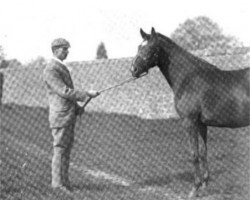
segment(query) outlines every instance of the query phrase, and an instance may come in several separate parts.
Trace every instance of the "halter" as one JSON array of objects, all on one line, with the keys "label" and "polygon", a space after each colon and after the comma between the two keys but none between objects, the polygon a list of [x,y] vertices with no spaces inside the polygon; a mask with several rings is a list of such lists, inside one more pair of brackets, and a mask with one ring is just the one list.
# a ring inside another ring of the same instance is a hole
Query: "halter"
[{"label": "halter", "polygon": [[[159,55],[160,50],[158,46],[156,49],[155,47],[156,50],[153,55],[153,61],[154,59],[153,65],[156,66],[158,65],[158,61]],[[147,62],[147,59],[145,57],[141,56],[136,56],[135,61],[140,58],[144,63],[142,65]],[[146,71],[145,69],[145,73],[148,73],[149,67]],[[141,69],[141,67],[138,68]]]},{"label": "halter", "polygon": [[154,63],[156,67],[158,65],[158,61],[160,49],[158,48],[156,48],[156,52],[154,53],[153,58],[155,59]]}]

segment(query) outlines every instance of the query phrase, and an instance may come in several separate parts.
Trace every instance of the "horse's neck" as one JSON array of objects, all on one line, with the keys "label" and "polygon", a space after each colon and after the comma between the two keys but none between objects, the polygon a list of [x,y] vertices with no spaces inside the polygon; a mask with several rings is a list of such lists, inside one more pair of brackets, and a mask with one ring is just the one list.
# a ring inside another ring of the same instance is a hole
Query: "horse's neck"
[{"label": "horse's neck", "polygon": [[188,74],[194,70],[194,66],[187,63],[188,62],[190,62],[189,59],[190,54],[180,47],[176,45],[177,46],[172,46],[170,50],[169,47],[165,47],[161,48],[162,50],[160,57],[161,62],[159,62],[159,67],[163,75],[164,75],[168,82],[174,93],[176,93],[182,83],[187,75]]}]

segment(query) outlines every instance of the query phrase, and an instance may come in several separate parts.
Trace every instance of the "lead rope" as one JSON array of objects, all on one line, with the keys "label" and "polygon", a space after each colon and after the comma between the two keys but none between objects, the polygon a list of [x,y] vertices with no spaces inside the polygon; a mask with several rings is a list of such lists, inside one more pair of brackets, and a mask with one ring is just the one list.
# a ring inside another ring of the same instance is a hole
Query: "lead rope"
[{"label": "lead rope", "polygon": [[[134,81],[142,77],[147,75],[147,73],[145,73],[143,74],[137,78],[136,77],[132,77],[128,79],[127,79],[124,81],[120,83],[106,88],[99,91],[97,92],[101,94],[102,93],[109,90],[119,87],[125,84],[126,83],[130,83],[128,82]],[[89,97],[87,101],[85,102],[83,106],[81,106],[81,110],[82,109],[84,110],[88,103],[91,101],[92,97]]]}]

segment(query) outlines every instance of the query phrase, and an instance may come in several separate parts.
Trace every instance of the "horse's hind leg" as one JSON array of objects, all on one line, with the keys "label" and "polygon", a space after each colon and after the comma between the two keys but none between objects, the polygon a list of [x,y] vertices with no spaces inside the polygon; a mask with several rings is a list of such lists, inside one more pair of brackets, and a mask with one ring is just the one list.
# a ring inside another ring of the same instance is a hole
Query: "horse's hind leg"
[{"label": "horse's hind leg", "polygon": [[185,118],[184,121],[184,125],[187,130],[189,134],[190,144],[191,146],[192,160],[194,168],[194,186],[191,191],[189,195],[190,197],[197,196],[197,194],[198,190],[202,183],[201,180],[200,168],[199,163],[199,146],[198,142],[199,130],[199,123],[198,121],[193,119]]},{"label": "horse's hind leg", "polygon": [[199,132],[201,136],[202,140],[202,144],[201,148],[202,147],[200,152],[201,166],[202,171],[203,169],[203,174],[202,187],[205,188],[207,186],[209,178],[209,173],[207,159],[207,126],[206,126],[202,124],[201,123],[199,128],[200,130]]}]

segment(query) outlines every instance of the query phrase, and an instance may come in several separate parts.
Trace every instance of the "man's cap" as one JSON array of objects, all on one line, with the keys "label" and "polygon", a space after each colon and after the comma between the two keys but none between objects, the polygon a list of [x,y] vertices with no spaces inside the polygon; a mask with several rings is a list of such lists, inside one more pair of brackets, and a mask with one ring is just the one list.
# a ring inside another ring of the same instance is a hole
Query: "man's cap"
[{"label": "man's cap", "polygon": [[56,38],[58,39],[54,39],[51,44],[51,47],[68,47],[69,49],[70,45],[70,44],[66,39],[62,38]]}]

